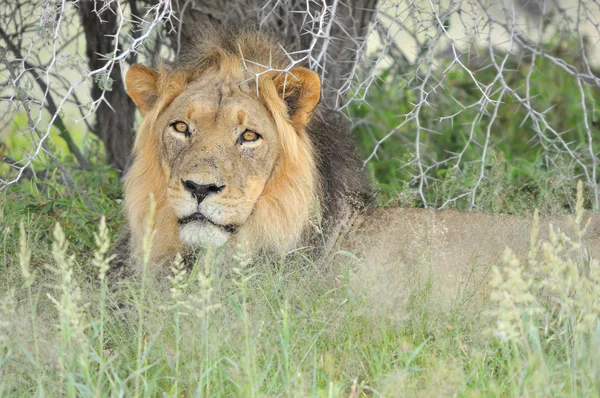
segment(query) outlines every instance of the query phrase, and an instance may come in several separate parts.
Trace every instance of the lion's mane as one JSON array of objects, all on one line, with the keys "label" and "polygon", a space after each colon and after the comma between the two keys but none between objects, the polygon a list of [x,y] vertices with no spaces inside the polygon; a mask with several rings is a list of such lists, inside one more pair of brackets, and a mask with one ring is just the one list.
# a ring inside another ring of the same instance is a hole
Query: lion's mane
[{"label": "lion's mane", "polygon": [[216,73],[220,76],[230,75],[236,78],[241,74],[257,82],[262,100],[269,103],[281,140],[281,157],[245,228],[264,246],[285,251],[309,242],[323,242],[323,233],[326,238],[338,220],[350,210],[364,205],[371,197],[371,190],[366,180],[347,124],[343,116],[319,103],[308,124],[300,132],[288,118],[288,112],[293,112],[294,101],[280,101],[272,84],[266,85],[265,65],[280,70],[288,69],[290,60],[279,41],[273,36],[253,28],[198,28],[198,36],[194,44],[182,49],[180,59],[172,64],[160,63],[158,69],[156,105],[145,116],[136,136],[130,168],[125,177],[125,204],[130,232],[131,250],[135,256],[141,247],[153,195],[155,204],[154,228],[156,236],[154,240],[155,261],[179,251],[177,221],[166,201],[167,179],[160,163],[161,153],[154,126],[159,115],[187,85],[205,73]]}]

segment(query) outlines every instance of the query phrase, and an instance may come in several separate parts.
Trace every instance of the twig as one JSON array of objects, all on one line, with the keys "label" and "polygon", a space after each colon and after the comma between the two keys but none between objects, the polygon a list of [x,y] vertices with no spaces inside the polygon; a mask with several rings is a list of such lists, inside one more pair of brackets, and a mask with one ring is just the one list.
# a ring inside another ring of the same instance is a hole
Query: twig
[{"label": "twig", "polygon": [[[73,140],[71,135],[62,119],[58,113],[58,109],[53,99],[52,95],[48,94],[44,103],[44,106],[50,114],[55,115],[53,125],[58,129],[60,137],[66,142],[70,152],[74,155],[80,165],[86,169],[90,169],[91,167],[90,163],[85,158]],[[9,50],[13,52],[17,58],[22,59],[22,62],[27,71],[31,74],[38,85],[43,92],[48,92],[48,85],[42,80],[35,70],[35,67],[27,62],[19,50],[12,42],[2,27],[0,25],[0,37],[2,37],[7,45]],[[10,68],[10,62],[7,57],[5,51],[3,51],[3,57],[8,68]]]}]

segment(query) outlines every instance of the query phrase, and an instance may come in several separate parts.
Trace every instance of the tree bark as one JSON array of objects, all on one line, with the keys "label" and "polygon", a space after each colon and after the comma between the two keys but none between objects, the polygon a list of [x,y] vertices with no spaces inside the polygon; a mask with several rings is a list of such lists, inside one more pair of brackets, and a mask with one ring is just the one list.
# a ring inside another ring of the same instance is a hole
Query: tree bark
[{"label": "tree bark", "polygon": [[[327,44],[325,59],[321,61],[321,66],[324,70],[319,70],[325,82],[324,97],[327,104],[334,108],[340,106],[346,91],[349,87],[355,66],[359,63],[369,31],[369,26],[375,17],[378,0],[353,0],[343,1],[327,0],[328,4],[335,8],[335,17],[337,22],[332,24],[328,42],[320,41],[315,52],[319,53]],[[312,38],[310,35],[300,35],[300,47],[303,49],[308,47]],[[317,3],[311,2],[311,7],[317,7]],[[300,16],[293,14],[299,23]],[[337,2],[337,8],[333,5]],[[296,2],[303,3],[301,0]]]},{"label": "tree bark", "polygon": [[[99,106],[96,112],[95,128],[93,132],[104,144],[105,150],[109,163],[118,170],[125,171],[128,158],[132,148],[134,137],[135,106],[128,96],[126,92],[120,68],[115,64],[109,76],[112,81],[112,90],[104,92],[104,97],[109,106],[103,101]],[[86,51],[90,70],[100,69],[107,61],[102,57],[114,52],[114,35],[117,30],[117,12],[113,9],[107,9],[99,15],[94,12],[94,1],[81,1],[78,6],[87,46]],[[102,96],[103,91],[98,80],[93,80],[91,95],[94,101]]]}]

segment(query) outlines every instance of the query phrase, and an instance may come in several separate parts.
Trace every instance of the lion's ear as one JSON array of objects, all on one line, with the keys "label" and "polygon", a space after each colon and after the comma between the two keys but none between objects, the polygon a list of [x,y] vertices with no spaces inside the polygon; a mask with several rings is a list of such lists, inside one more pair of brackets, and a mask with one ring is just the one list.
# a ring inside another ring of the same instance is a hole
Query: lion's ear
[{"label": "lion's ear", "polygon": [[157,72],[139,64],[132,65],[127,73],[126,78],[127,93],[140,111],[143,116],[153,107],[158,97],[158,91],[157,82],[159,75]]},{"label": "lion's ear", "polygon": [[283,98],[287,106],[289,117],[295,128],[299,130],[305,127],[308,123],[312,113],[320,99],[320,95],[321,83],[318,74],[313,71],[303,67],[294,67],[287,73],[282,74],[275,78],[274,82],[279,95]]}]

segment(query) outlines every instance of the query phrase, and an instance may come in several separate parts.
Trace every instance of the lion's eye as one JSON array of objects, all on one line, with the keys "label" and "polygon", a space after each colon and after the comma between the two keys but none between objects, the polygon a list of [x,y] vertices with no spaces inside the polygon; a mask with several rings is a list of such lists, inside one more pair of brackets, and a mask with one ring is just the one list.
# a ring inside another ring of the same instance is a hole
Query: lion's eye
[{"label": "lion's eye", "polygon": [[175,122],[171,125],[177,132],[185,134],[189,134],[189,127],[186,123],[181,121],[176,121],[178,122]]},{"label": "lion's eye", "polygon": [[245,130],[240,137],[241,141],[244,142],[252,142],[256,141],[262,137],[257,133],[253,131],[249,130]]}]

